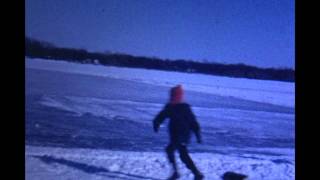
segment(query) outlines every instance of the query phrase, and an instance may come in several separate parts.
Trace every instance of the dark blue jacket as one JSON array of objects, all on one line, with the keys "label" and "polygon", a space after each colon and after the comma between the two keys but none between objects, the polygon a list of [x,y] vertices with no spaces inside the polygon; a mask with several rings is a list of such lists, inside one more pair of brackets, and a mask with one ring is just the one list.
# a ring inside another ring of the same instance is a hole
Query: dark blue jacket
[{"label": "dark blue jacket", "polygon": [[168,103],[155,118],[153,121],[153,127],[155,132],[157,132],[161,123],[167,118],[169,118],[170,119],[169,124],[169,129],[170,139],[171,143],[179,143],[188,144],[190,140],[190,136],[191,132],[194,132],[199,143],[200,141],[201,143],[200,129],[199,125],[196,119],[194,114],[191,109],[189,104],[185,103],[173,104]]}]

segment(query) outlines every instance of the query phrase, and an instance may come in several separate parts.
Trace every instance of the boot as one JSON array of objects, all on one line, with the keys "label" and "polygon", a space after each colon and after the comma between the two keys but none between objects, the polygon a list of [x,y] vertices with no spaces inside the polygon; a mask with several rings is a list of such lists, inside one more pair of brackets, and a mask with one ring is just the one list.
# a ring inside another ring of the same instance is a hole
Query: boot
[{"label": "boot", "polygon": [[199,172],[195,174],[194,179],[195,180],[203,180],[204,179],[204,175],[201,173]]},{"label": "boot", "polygon": [[180,177],[179,173],[175,171],[168,179],[169,180],[175,180],[179,178]]}]

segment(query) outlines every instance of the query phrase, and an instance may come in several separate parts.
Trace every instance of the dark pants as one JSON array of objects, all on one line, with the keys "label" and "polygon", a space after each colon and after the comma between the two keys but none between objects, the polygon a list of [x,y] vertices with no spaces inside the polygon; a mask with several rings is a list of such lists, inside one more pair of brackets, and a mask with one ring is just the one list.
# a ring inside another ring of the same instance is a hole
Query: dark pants
[{"label": "dark pants", "polygon": [[194,174],[198,174],[200,173],[198,169],[196,167],[189,155],[188,152],[186,145],[170,143],[166,148],[166,151],[169,161],[172,165],[175,172],[177,172],[177,166],[175,161],[175,157],[174,154],[175,150],[178,150],[179,152],[181,161],[185,164],[187,168],[191,170],[193,173]]}]

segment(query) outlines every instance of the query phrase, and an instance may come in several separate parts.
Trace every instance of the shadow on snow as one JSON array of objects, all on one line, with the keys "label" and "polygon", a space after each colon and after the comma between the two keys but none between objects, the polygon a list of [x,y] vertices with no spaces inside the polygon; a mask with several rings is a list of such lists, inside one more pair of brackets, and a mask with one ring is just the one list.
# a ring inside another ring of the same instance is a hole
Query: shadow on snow
[{"label": "shadow on snow", "polygon": [[158,180],[162,180],[163,179],[151,178],[153,177],[148,177],[137,175],[125,173],[118,171],[111,171],[103,167],[99,167],[82,163],[64,159],[62,158],[58,158],[50,156],[45,155],[43,156],[32,156],[39,159],[46,164],[57,163],[74,168],[90,174],[95,174],[103,176],[107,176],[111,178],[124,179],[130,178],[130,179],[134,178],[141,179]]}]

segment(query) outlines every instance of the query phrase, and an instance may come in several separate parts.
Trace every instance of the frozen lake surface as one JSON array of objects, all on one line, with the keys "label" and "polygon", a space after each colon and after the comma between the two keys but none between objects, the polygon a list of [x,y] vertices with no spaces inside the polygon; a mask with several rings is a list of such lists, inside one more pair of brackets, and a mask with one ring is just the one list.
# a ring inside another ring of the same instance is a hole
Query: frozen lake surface
[{"label": "frozen lake surface", "polygon": [[[249,175],[250,179],[294,179],[295,118],[294,109],[294,83],[213,76],[151,70],[110,67],[26,58],[26,173],[27,179],[164,179],[170,175],[170,169],[163,151],[168,141],[166,125],[160,128],[160,133],[154,134],[152,127],[152,119],[167,102],[169,89],[176,84],[182,84],[186,90],[186,100],[191,106],[201,126],[204,144],[196,144],[194,137],[189,148],[192,158],[204,173],[207,179],[218,179],[225,171],[233,171]],[[179,162],[183,176],[179,179],[192,179],[190,172]]]}]

